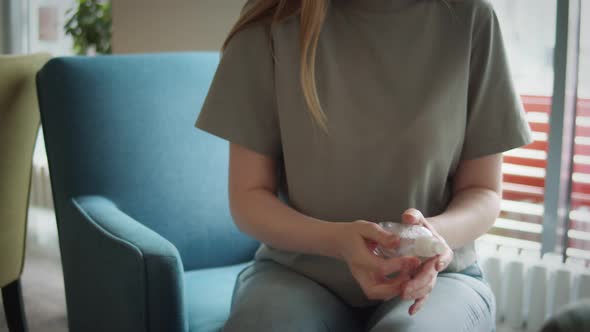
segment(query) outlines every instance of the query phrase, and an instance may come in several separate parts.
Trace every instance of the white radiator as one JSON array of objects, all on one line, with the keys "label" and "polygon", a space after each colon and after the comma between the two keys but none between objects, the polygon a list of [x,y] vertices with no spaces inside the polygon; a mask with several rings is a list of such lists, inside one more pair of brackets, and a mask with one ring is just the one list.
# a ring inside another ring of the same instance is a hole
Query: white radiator
[{"label": "white radiator", "polygon": [[488,244],[478,243],[479,258],[484,274],[490,285],[496,297],[497,307],[497,321],[502,327],[498,330],[523,331],[539,331],[546,319],[568,304],[583,298],[590,298],[590,271],[585,265],[586,261],[570,259],[564,263],[559,255],[547,254],[540,258],[539,251],[519,249]]},{"label": "white radiator", "polygon": [[59,251],[57,225],[54,212],[51,185],[49,175],[48,165],[44,145],[42,133],[40,131],[35,147],[31,176],[31,185],[28,215],[27,246],[27,252],[36,254],[36,255],[54,259],[59,263]]},{"label": "white radiator", "polygon": [[[33,163],[31,178],[30,205],[36,207],[49,209],[53,209],[53,201],[48,168],[46,160],[44,161],[40,158],[35,158],[38,156],[35,156]],[[44,154],[42,157],[45,158]]]},{"label": "white radiator", "polygon": [[49,175],[48,163],[44,143],[42,129],[40,129],[38,133],[33,156],[33,161],[31,179],[30,201],[29,205],[36,208],[53,209],[53,204],[52,193]]}]

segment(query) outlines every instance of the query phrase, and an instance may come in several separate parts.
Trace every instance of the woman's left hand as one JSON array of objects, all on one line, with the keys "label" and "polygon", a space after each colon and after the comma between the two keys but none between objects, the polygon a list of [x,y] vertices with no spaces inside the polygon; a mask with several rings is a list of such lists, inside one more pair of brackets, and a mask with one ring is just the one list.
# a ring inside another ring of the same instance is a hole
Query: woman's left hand
[{"label": "woman's left hand", "polygon": [[420,225],[427,228],[440,240],[446,245],[446,250],[441,254],[430,258],[422,263],[411,280],[407,281],[402,287],[401,297],[405,300],[415,300],[414,304],[409,309],[409,314],[414,315],[424,304],[435,285],[438,273],[447,268],[453,258],[453,251],[446,243],[445,239],[440,235],[422,214],[420,211],[412,208],[405,211],[402,215],[402,222],[406,224]]}]

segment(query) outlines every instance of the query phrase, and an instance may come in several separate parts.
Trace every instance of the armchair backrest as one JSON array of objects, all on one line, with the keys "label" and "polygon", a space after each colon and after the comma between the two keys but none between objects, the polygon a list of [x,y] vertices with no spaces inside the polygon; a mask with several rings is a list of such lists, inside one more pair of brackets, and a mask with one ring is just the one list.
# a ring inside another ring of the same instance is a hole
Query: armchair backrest
[{"label": "armchair backrest", "polygon": [[[113,201],[121,210],[169,240],[178,248],[186,270],[231,264],[250,260],[258,244],[238,231],[233,222],[229,211],[227,187],[228,165],[228,146],[227,142],[196,129],[194,125],[217,66],[219,53],[178,53],[174,54],[128,55],[89,57],[68,57],[52,59],[39,73],[37,79],[41,116],[47,151],[59,228],[71,198],[83,195],[102,195]],[[60,229],[60,241],[83,241],[83,239],[64,239]]]}]

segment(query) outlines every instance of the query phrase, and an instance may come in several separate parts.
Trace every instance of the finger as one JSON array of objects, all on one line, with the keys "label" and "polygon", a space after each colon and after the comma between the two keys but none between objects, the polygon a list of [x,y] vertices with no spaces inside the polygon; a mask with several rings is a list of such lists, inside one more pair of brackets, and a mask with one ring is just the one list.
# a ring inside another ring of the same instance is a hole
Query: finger
[{"label": "finger", "polygon": [[411,256],[400,256],[402,257],[397,257],[386,259],[381,269],[381,273],[384,275],[388,275],[397,272],[402,271],[410,273],[420,266],[421,262],[417,257]]},{"label": "finger", "polygon": [[367,247],[370,252],[375,253],[376,248],[377,250],[378,244],[376,242],[367,240],[365,241],[367,246]]},{"label": "finger", "polygon": [[377,255],[377,254],[374,250],[372,251],[368,248],[370,250],[364,251],[359,253],[360,256],[358,260],[359,264],[364,269],[371,272],[380,273],[385,265],[386,265],[388,260],[382,257]]},{"label": "finger", "polygon": [[439,272],[445,269],[446,269],[453,259],[454,255],[453,251],[449,248],[447,251],[440,255],[439,256],[437,260],[436,267],[437,272]]},{"label": "finger", "polygon": [[366,239],[370,241],[374,242],[383,247],[389,248],[396,247],[399,243],[399,236],[387,231],[377,224],[372,222],[364,222],[360,230],[361,236]]},{"label": "finger", "polygon": [[414,260],[414,257],[407,259],[394,258],[386,259],[367,252],[368,253],[361,253],[361,257],[359,259],[359,265],[363,270],[384,278],[393,273],[398,272],[407,272],[408,275],[417,266]]},{"label": "finger", "polygon": [[396,292],[392,294],[391,293],[389,297],[386,297],[382,300],[387,301],[388,301],[395,297],[399,296],[401,294],[402,290],[402,286],[411,279],[411,276],[410,276],[406,274],[401,274],[393,278],[389,278],[386,283],[387,284],[391,284],[395,285]]},{"label": "finger", "polygon": [[394,276],[387,276],[376,273],[373,273],[374,281],[375,284],[385,284],[390,283],[388,284],[398,283],[401,285],[407,282],[412,278],[410,274],[404,272],[400,272]]},{"label": "finger", "polygon": [[405,292],[403,298],[405,300],[419,299],[429,295],[432,291],[434,288],[436,284],[436,278],[433,278],[430,283],[426,286],[416,290],[412,293],[408,294],[406,298]]},{"label": "finger", "polygon": [[385,277],[396,272],[403,272],[407,274],[413,274],[416,269],[420,266],[421,262],[418,258],[411,256],[404,256],[386,259],[367,252],[368,253],[361,253],[362,257],[360,259],[362,268],[366,271],[374,273],[377,275]]},{"label": "finger", "polygon": [[368,299],[375,300],[388,300],[392,298],[400,295],[401,291],[401,285],[409,280],[409,276],[405,275],[400,275],[399,277],[393,278],[385,283],[380,283],[368,284],[362,287],[364,292]]},{"label": "finger", "polygon": [[403,294],[403,298],[411,298],[410,294],[414,293],[417,290],[427,286],[435,278],[437,273],[434,267],[436,260],[435,258],[431,258],[425,262],[420,271],[413,279],[404,285]]},{"label": "finger", "polygon": [[386,283],[391,279],[386,276],[379,273],[371,272],[373,276],[373,278],[376,284]]},{"label": "finger", "polygon": [[436,230],[428,221],[426,218],[423,218],[422,225],[431,231],[435,237],[436,237],[441,241],[446,244],[447,248],[449,248],[445,252],[438,256],[438,261],[436,267],[437,273],[447,268],[453,259],[454,253],[450,247],[446,243],[446,241]]},{"label": "finger", "polygon": [[429,230],[433,235],[440,239],[444,241],[444,239],[438,232],[434,226],[429,222],[427,218],[423,218],[421,224],[423,226]]},{"label": "finger", "polygon": [[406,224],[410,224],[419,225],[423,223],[424,218],[422,214],[419,210],[412,208],[410,208],[405,211],[402,215],[402,222]]},{"label": "finger", "polygon": [[421,224],[425,227],[432,231],[434,228],[432,224],[428,221],[428,219],[423,217]]},{"label": "finger", "polygon": [[416,300],[413,305],[409,308],[409,314],[412,315],[416,314],[423,306],[426,301],[427,301],[428,297],[428,295],[424,297]]}]

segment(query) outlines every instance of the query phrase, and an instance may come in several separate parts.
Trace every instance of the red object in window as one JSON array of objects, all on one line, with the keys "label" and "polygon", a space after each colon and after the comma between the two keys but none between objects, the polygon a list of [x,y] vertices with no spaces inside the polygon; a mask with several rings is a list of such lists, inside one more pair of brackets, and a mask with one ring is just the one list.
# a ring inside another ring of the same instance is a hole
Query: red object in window
[{"label": "red object in window", "polygon": [[[551,109],[551,98],[544,96],[526,96],[521,96],[530,126],[534,134],[535,141],[523,148],[514,150],[504,156],[505,170],[503,177],[503,198],[507,200],[528,202],[542,205],[544,200],[545,171],[547,164],[546,160],[550,127],[549,120]],[[577,112],[575,134],[573,169],[573,178],[571,190],[571,217],[569,228],[572,232],[568,241],[568,247],[583,250],[590,250],[590,242],[584,234],[590,233],[590,99],[579,99],[577,105]],[[513,217],[524,220],[529,217],[526,210],[520,214],[511,212]],[[533,223],[542,223],[542,216],[533,216]],[[517,237],[521,236],[520,232]]]},{"label": "red object in window", "polygon": [[[577,106],[576,141],[574,148],[574,155],[579,157],[574,163],[573,170],[576,175],[572,185],[572,210],[581,206],[590,206],[590,99],[580,99]],[[547,139],[550,127],[548,122],[551,109],[551,97],[543,96],[532,96],[525,95],[521,96],[530,126],[536,137],[535,141],[522,149],[544,151],[546,156],[548,145]],[[515,174],[503,174],[504,188],[503,195],[505,199],[543,203],[544,179],[534,172],[527,173],[525,169]],[[511,165],[532,167],[545,170],[546,166],[546,158],[533,158],[524,153],[521,154],[517,153],[504,157],[504,162]],[[578,179],[587,175],[589,181]]]}]

